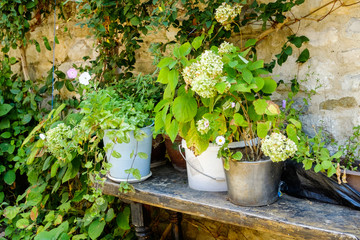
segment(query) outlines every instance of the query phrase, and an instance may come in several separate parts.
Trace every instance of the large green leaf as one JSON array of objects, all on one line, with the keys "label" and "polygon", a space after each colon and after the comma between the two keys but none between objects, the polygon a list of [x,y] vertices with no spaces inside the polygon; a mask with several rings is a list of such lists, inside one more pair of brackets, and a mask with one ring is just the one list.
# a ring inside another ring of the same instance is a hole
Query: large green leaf
[{"label": "large green leaf", "polygon": [[92,239],[96,239],[100,236],[104,229],[106,223],[105,221],[101,221],[97,219],[98,220],[96,220],[90,224],[88,231],[89,237]]},{"label": "large green leaf", "polygon": [[116,219],[117,224],[121,229],[125,230],[129,230],[130,228],[129,221],[130,213],[130,209],[129,207],[125,207],[123,211],[120,213],[119,214]]},{"label": "large green leaf", "polygon": [[242,71],[242,75],[244,80],[249,84],[251,83],[253,79],[253,75],[250,70],[249,70],[246,68],[245,67]]},{"label": "large green leaf", "polygon": [[257,124],[257,133],[258,137],[263,138],[265,138],[267,134],[270,129],[270,122],[261,122]]},{"label": "large green leaf", "polygon": [[188,55],[191,51],[192,46],[191,45],[189,42],[185,42],[187,43],[182,44],[179,49],[180,56],[184,56]]},{"label": "large green leaf", "polygon": [[175,98],[172,108],[172,112],[176,120],[180,122],[186,122],[190,121],[196,116],[197,110],[197,104],[196,99],[188,95],[184,95],[179,97]]},{"label": "large green leaf", "polygon": [[257,114],[261,115],[265,114],[266,109],[268,105],[268,104],[265,99],[257,99],[257,100],[253,102],[255,110]]},{"label": "large green leaf", "polygon": [[7,113],[14,107],[8,104],[1,104],[0,107],[0,116],[3,116],[7,114]]},{"label": "large green leaf", "polygon": [[161,69],[158,76],[157,81],[158,82],[162,83],[163,84],[168,84],[168,80],[169,72],[170,71],[168,67],[165,67]]},{"label": "large green leaf", "polygon": [[273,93],[276,89],[277,85],[276,81],[272,80],[274,79],[268,78],[264,78],[264,85],[262,89],[263,92],[268,94]]}]

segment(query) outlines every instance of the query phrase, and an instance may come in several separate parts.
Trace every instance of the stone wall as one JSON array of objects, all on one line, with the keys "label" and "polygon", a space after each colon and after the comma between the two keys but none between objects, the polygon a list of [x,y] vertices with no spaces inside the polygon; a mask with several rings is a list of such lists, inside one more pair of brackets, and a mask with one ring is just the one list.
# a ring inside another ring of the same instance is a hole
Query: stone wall
[{"label": "stone wall", "polygon": [[[360,124],[359,112],[360,94],[359,96],[360,84],[360,67],[359,69],[360,47],[358,41],[360,34],[360,4],[347,7],[341,7],[328,15],[328,12],[339,7],[339,4],[332,4],[327,7],[320,10],[298,23],[291,25],[289,29],[285,29],[271,35],[259,45],[259,57],[268,60],[273,59],[275,54],[280,52],[281,47],[285,41],[281,33],[291,31],[300,35],[306,35],[310,40],[306,45],[310,52],[310,58],[308,62],[300,65],[295,62],[300,52],[294,50],[294,56],[289,58],[287,62],[280,67],[276,67],[274,73],[275,79],[279,79],[288,80],[292,79],[297,75],[298,80],[306,80],[300,84],[302,90],[310,90],[319,87],[316,95],[312,97],[308,111],[303,118],[304,126],[310,134],[314,126],[321,126],[336,139],[342,142],[347,136],[351,135],[353,126]],[[331,1],[327,0],[307,0],[304,5],[296,8],[292,13],[298,18],[304,16]],[[348,4],[355,3],[355,1],[342,1]],[[276,96],[279,98],[284,97],[285,94]],[[324,20],[316,21],[325,16]]]}]

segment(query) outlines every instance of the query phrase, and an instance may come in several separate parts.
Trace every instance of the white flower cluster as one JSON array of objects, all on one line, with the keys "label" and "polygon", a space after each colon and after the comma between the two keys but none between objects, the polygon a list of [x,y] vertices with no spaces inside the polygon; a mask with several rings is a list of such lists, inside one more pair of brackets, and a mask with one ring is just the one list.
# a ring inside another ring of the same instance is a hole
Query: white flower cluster
[{"label": "white flower cluster", "polygon": [[215,14],[215,19],[224,26],[226,30],[230,30],[231,29],[231,25],[230,24],[235,17],[239,14],[241,13],[242,6],[238,4],[232,6],[224,2],[224,3],[217,8]]},{"label": "white flower cluster", "polygon": [[219,46],[218,53],[221,55],[228,54],[232,52],[235,48],[235,46],[231,43],[229,43],[225,41],[221,44],[220,43],[220,48]]},{"label": "white flower cluster", "polygon": [[215,87],[216,84],[223,81],[228,84],[225,90],[229,90],[231,84],[226,81],[226,77],[221,77],[223,66],[222,58],[214,52],[207,50],[199,57],[199,61],[195,62],[191,65],[185,68],[182,73],[185,82],[192,87],[192,90],[196,92],[200,96],[206,98],[214,97],[216,95],[217,91]]},{"label": "white flower cluster", "polygon": [[264,154],[269,157],[273,162],[277,162],[284,161],[288,158],[294,155],[297,150],[297,147],[295,143],[291,140],[285,137],[283,134],[279,133],[273,133],[269,136],[266,136],[262,143],[261,149]]},{"label": "white flower cluster", "polygon": [[202,134],[206,134],[209,130],[210,129],[210,125],[208,120],[204,118],[200,119],[202,120],[197,121],[196,126],[197,126],[197,130]]},{"label": "white flower cluster", "polygon": [[56,157],[60,159],[65,159],[66,157],[65,151],[63,151],[64,147],[64,141],[65,143],[64,138],[65,140],[73,138],[72,137],[72,131],[70,126],[66,126],[64,123],[60,123],[54,128],[53,128],[46,132],[46,146],[48,147],[48,151],[50,152]]}]

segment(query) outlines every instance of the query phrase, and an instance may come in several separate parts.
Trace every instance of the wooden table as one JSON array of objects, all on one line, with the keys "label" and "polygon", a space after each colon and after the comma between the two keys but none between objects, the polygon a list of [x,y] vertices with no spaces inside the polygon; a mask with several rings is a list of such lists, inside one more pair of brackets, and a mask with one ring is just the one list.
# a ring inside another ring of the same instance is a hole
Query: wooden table
[{"label": "wooden table", "polygon": [[241,207],[228,202],[226,193],[221,193],[205,192],[193,190],[188,187],[186,173],[181,173],[168,166],[162,166],[152,169],[153,176],[144,182],[134,184],[136,191],[135,193],[122,194],[118,192],[118,184],[111,181],[107,180],[103,188],[103,193],[106,194],[116,196],[127,202],[131,202],[132,222],[135,227],[136,233],[139,239],[148,239],[150,234],[149,230],[144,221],[142,204],[145,204],[173,211],[172,219],[174,223],[173,227],[175,238],[181,239],[181,232],[177,223],[179,215],[178,213],[184,213],[211,219],[217,221],[262,231],[275,233],[280,235],[287,236],[296,237],[300,239],[360,239],[360,211],[353,210],[349,208],[340,206],[291,197],[286,195],[282,196],[277,202],[268,206],[258,207]]}]

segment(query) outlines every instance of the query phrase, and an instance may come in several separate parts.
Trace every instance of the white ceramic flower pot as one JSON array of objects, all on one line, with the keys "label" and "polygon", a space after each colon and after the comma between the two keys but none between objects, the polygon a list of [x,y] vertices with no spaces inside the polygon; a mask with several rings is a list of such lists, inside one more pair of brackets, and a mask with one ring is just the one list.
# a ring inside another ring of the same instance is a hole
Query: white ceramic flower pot
[{"label": "white ceramic flower pot", "polygon": [[[116,158],[113,156],[111,156],[112,149],[109,149],[106,153],[107,159],[112,166],[107,176],[112,180],[116,182],[126,181],[131,182],[138,182],[139,180],[135,178],[132,174],[125,173],[125,170],[132,168],[135,168],[139,170],[141,175],[141,181],[145,180],[151,176],[150,165],[151,160],[152,142],[152,134],[151,127],[146,127],[141,129],[148,135],[142,141],[138,141],[134,138],[134,134],[132,131],[130,134],[130,143],[115,143],[113,149],[114,150],[121,154],[121,158]],[[137,154],[135,160],[130,157],[131,153],[136,151],[136,144],[138,144],[137,148],[137,152],[144,152],[149,156],[145,159],[141,159]],[[106,136],[107,132],[112,130],[105,130],[105,135],[103,139],[104,145],[112,141]]]}]

